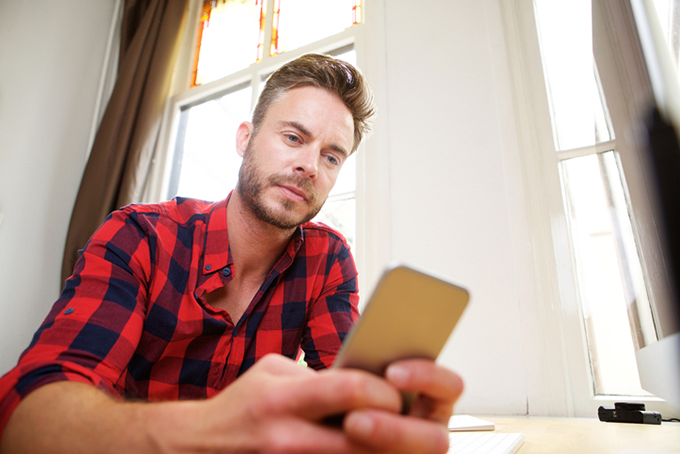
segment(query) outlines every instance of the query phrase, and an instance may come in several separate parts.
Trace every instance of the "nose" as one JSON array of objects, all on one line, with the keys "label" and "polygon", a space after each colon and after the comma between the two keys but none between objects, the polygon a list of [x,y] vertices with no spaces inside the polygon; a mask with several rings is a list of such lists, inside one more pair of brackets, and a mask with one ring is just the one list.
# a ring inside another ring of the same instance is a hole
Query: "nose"
[{"label": "nose", "polygon": [[320,156],[320,152],[316,147],[310,146],[300,148],[296,154],[293,166],[294,172],[300,175],[300,176],[314,180],[317,176],[318,172],[318,161]]}]

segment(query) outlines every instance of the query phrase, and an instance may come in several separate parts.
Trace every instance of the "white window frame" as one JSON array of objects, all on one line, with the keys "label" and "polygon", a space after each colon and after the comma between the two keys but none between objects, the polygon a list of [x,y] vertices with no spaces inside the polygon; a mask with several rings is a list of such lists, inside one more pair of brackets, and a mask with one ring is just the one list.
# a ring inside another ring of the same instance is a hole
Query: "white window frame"
[{"label": "white window frame", "polygon": [[[533,0],[512,0],[500,3],[504,21],[509,64],[513,87],[519,147],[522,151],[521,161],[530,234],[532,239],[531,266],[534,276],[531,291],[534,297],[524,299],[520,309],[523,322],[528,329],[525,334],[528,408],[529,414],[555,416],[596,417],[598,406],[613,406],[615,402],[626,401],[645,402],[647,410],[658,411],[666,418],[677,414],[677,410],[656,397],[595,396],[585,333],[577,291],[574,266],[572,262],[559,173],[559,159],[555,148],[534,12]],[[615,143],[610,142],[572,152],[573,156],[614,149],[619,153],[628,186],[640,184],[640,163],[627,142],[622,127],[624,121],[630,122],[630,118],[620,118],[630,113],[620,104],[632,99],[629,91],[615,93],[611,90],[606,95],[616,137]],[[602,79],[626,80],[632,75],[620,73],[621,68],[611,68],[614,61],[598,55],[598,69]],[[637,209],[634,228],[639,231],[648,227],[646,214]],[[597,32],[602,31],[601,14],[594,12],[594,26]],[[633,190],[631,196],[633,207],[644,205]],[[652,272],[643,258],[643,267],[647,275]],[[541,340],[537,345],[535,331]],[[619,48],[610,51],[625,51]]]}]

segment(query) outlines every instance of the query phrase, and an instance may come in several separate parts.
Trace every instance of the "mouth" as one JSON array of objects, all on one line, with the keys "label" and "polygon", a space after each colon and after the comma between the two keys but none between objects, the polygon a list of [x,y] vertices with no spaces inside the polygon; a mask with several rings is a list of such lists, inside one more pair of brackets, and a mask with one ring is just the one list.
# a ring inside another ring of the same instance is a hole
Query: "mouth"
[{"label": "mouth", "polygon": [[291,185],[280,184],[278,187],[285,197],[293,201],[299,202],[308,201],[308,196],[306,192],[296,186]]}]

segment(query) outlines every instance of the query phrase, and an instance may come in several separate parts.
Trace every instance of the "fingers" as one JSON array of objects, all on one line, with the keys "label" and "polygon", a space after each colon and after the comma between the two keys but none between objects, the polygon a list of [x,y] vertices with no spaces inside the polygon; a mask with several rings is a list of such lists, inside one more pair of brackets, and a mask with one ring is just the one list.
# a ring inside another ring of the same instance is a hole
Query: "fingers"
[{"label": "fingers", "polygon": [[435,420],[445,424],[453,412],[453,405],[461,395],[464,386],[461,378],[454,372],[438,365],[432,361],[416,359],[396,362],[389,366],[386,372],[386,378],[400,390],[414,392],[419,395],[412,405],[408,415]]},{"label": "fingers", "polygon": [[349,411],[364,408],[374,408],[397,413],[401,407],[401,396],[395,387],[379,377],[369,373],[357,370],[344,369],[346,370],[328,370],[317,373],[309,377],[299,386],[292,387],[286,399],[289,411],[299,416],[314,420],[320,420],[327,417],[345,413]]},{"label": "fingers", "polygon": [[448,449],[448,432],[446,428],[439,424],[427,420],[369,409],[351,412],[345,418],[343,428],[350,439],[358,444],[375,449],[396,454],[417,452],[422,453],[445,454]]},{"label": "fingers", "polygon": [[401,390],[424,393],[434,398],[455,402],[463,391],[463,381],[456,373],[448,369],[438,365],[431,360],[417,359],[406,360],[398,361],[390,365],[386,371],[386,378]]},{"label": "fingers", "polygon": [[273,375],[280,376],[296,376],[301,377],[307,375],[313,375],[316,371],[301,366],[294,361],[284,356],[276,354],[268,354],[261,358],[253,367]]},{"label": "fingers", "polygon": [[340,430],[315,424],[311,424],[301,419],[287,418],[277,420],[264,431],[260,436],[263,448],[262,452],[273,453],[283,453],[316,454],[320,453],[331,454],[345,454],[353,451],[354,444]]},{"label": "fingers", "polygon": [[387,381],[394,386],[371,374],[353,369],[334,369],[323,371],[318,373],[302,367],[283,357],[272,355],[264,357],[259,363],[261,370],[270,373],[280,386],[286,383],[285,379],[290,379],[290,384],[285,392],[277,393],[268,400],[268,406],[263,410],[270,413],[291,413],[310,420],[319,420],[353,410],[365,408],[372,408],[398,412],[400,407],[400,398],[396,390],[415,392],[418,396],[411,407],[409,415],[434,420],[445,424],[451,416],[454,404],[462,393],[464,383],[456,373],[429,360],[415,359],[399,361],[389,366],[386,372]]},{"label": "fingers", "polygon": [[[268,415],[293,415],[309,420],[319,421],[327,417],[346,413],[351,410],[370,407],[398,413],[401,403],[400,394],[393,385],[377,376],[363,371],[348,369],[333,369],[317,372],[300,366],[285,357],[274,355],[268,355],[261,359],[249,372],[257,382],[257,387],[263,395],[258,404],[258,413],[263,416]],[[268,388],[272,392],[265,392]]]},{"label": "fingers", "polygon": [[411,416],[432,420],[444,425],[447,424],[453,412],[453,404],[449,402],[436,400],[424,395],[418,395],[411,405],[408,414]]}]

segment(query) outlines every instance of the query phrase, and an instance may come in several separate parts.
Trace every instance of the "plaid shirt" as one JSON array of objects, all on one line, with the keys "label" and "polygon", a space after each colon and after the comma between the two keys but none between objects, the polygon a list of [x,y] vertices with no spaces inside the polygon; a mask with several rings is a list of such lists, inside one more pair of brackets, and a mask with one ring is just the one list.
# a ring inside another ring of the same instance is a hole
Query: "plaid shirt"
[{"label": "plaid shirt", "polygon": [[89,383],[116,397],[133,397],[154,401],[211,397],[224,388],[266,354],[275,352],[295,359],[302,346],[307,364],[317,370],[331,365],[345,335],[358,317],[357,273],[347,242],[337,232],[322,224],[308,223],[298,229],[239,321],[234,323],[226,311],[214,308],[205,302],[203,295],[229,283],[235,271],[229,248],[227,229],[227,199],[213,204],[190,199],[176,199],[166,203],[129,206],[112,214],[89,241],[62,293],[19,361],[18,365],[0,380],[0,433],[20,399],[39,386],[55,381],[68,380]]}]

